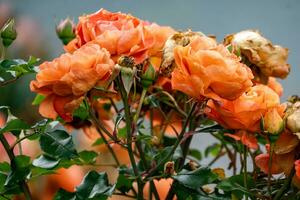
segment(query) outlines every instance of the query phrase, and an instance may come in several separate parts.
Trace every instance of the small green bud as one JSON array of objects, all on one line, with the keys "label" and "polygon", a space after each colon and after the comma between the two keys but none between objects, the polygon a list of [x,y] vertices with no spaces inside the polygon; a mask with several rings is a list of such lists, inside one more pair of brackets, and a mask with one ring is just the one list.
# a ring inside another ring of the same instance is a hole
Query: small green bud
[{"label": "small green bud", "polygon": [[57,35],[61,41],[62,41],[64,45],[66,45],[72,40],[76,37],[75,30],[75,25],[73,21],[68,18],[64,20],[63,20],[57,25],[56,30]]},{"label": "small green bud", "polygon": [[9,47],[16,38],[17,37],[17,33],[15,27],[15,22],[13,18],[12,18],[8,20],[2,28],[1,30],[1,34],[2,42],[5,47]]},{"label": "small green bud", "polygon": [[142,76],[141,79],[141,83],[144,88],[147,88],[152,85],[156,78],[156,72],[154,68],[150,62],[145,72]]}]

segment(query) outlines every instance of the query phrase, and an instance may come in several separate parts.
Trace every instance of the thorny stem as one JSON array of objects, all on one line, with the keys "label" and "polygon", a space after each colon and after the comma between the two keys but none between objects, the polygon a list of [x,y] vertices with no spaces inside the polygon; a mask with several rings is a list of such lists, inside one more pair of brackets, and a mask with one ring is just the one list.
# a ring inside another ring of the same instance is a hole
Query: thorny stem
[{"label": "thorny stem", "polygon": [[[4,134],[0,134],[0,140],[7,154],[8,155],[11,162],[11,164],[13,163],[12,162],[15,158],[15,156],[13,150],[11,149],[9,144],[6,139],[3,135]],[[31,200],[32,198],[29,188],[26,182],[24,181],[26,180],[23,180],[19,182],[21,189],[23,192],[26,200]],[[13,166],[12,164],[12,168],[14,168],[14,165]]]},{"label": "thorny stem", "polygon": [[121,95],[122,100],[124,105],[125,117],[126,126],[127,138],[127,147],[129,156],[133,170],[134,173],[137,178],[138,192],[138,197],[137,195],[138,200],[142,200],[143,198],[143,183],[137,167],[133,152],[132,145],[132,129],[131,131],[132,122],[130,108],[128,102],[128,98],[127,93],[125,89],[122,81],[120,76],[118,77],[117,78],[117,82]]}]

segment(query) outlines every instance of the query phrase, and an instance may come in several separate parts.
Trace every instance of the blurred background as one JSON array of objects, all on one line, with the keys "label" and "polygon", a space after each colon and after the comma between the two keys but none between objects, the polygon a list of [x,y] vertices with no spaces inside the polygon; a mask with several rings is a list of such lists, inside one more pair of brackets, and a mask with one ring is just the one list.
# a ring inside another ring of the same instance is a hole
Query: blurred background
[{"label": "blurred background", "polygon": [[[299,80],[300,70],[298,66],[300,62],[300,0],[253,0],[249,1],[233,0],[222,1],[218,0],[191,0],[187,1],[177,0],[122,0],[111,0],[107,1],[101,0],[53,0],[49,1],[27,0],[0,0],[0,28],[4,24],[7,19],[11,17],[15,17],[17,25],[17,29],[18,35],[17,39],[9,49],[8,54],[8,58],[20,58],[27,59],[31,55],[41,58],[42,61],[51,60],[59,55],[63,52],[62,43],[56,36],[55,27],[61,19],[68,17],[77,22],[79,16],[85,13],[91,13],[103,8],[113,12],[118,11],[129,13],[142,19],[148,20],[163,25],[169,25],[176,29],[183,30],[189,29],[215,35],[218,41],[222,41],[225,35],[247,29],[258,29],[275,44],[279,44],[290,49],[289,62],[291,66],[291,74],[284,80],[280,80],[284,88],[284,93],[282,100],[293,94],[300,94]],[[25,76],[13,84],[0,89],[0,105],[7,105],[11,106],[14,114],[26,120],[31,123],[39,119],[37,108],[31,105],[34,95],[29,89],[29,82],[35,77],[31,76]],[[203,141],[208,145],[214,143],[214,139],[204,135],[198,135],[193,142],[193,147],[203,149],[202,145],[198,145]],[[224,158],[216,162],[214,166],[225,166],[229,161]],[[61,180],[76,179],[70,176]],[[205,159],[202,163],[208,163]],[[76,169],[72,174],[77,173]]]},{"label": "blurred background", "polygon": [[[177,29],[184,30],[189,29],[215,35],[218,41],[222,41],[225,35],[245,29],[258,29],[268,38],[274,43],[289,48],[290,52],[289,57],[289,62],[291,65],[291,74],[284,80],[280,80],[284,87],[284,94],[282,98],[284,100],[289,96],[293,94],[300,94],[299,80],[300,70],[298,66],[300,63],[300,0],[287,0],[283,1],[279,0],[256,0],[248,1],[230,0],[225,1],[213,0],[191,0],[187,1],[175,0],[164,1],[160,0],[125,0],[127,1],[113,0],[108,1],[100,0],[91,0],[87,1],[79,0],[56,0],[46,1],[28,0],[24,1],[16,0],[0,0],[0,25],[2,26],[9,17],[13,16],[16,18],[18,37],[16,41],[10,49],[8,56],[12,58],[20,57],[26,59],[31,55],[41,58],[42,61],[55,58],[63,52],[62,44],[56,36],[55,30],[55,26],[62,19],[69,17],[77,22],[78,16],[87,13],[91,13],[103,8],[112,11],[119,11],[132,14],[140,18],[155,22],[162,25],[169,25]],[[25,116],[30,122],[38,117],[36,110],[31,104],[34,95],[30,93],[28,83],[34,77],[26,77],[11,86],[0,89],[0,104],[13,106],[14,110],[20,117]]]}]

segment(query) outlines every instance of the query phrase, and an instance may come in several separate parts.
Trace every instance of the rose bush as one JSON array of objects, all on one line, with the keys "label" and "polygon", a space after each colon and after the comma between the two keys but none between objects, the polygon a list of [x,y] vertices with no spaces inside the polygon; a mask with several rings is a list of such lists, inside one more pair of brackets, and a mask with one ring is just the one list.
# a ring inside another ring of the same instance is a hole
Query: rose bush
[{"label": "rose bush", "polygon": [[[290,70],[287,60],[288,49],[275,45],[255,31],[245,31],[227,36],[222,44],[200,32],[180,31],[143,20],[128,14],[111,12],[102,9],[95,13],[81,16],[76,27],[70,19],[63,20],[56,28],[57,35],[62,41],[67,52],[50,61],[45,61],[40,64],[38,59],[31,57],[28,61],[17,59],[0,59],[0,86],[5,86],[27,74],[37,74],[30,84],[31,91],[37,94],[32,104],[39,107],[39,113],[44,118],[33,125],[13,115],[10,108],[6,106],[0,106],[0,199],[52,199],[56,200],[107,199],[177,199],[181,200],[190,199],[298,199],[300,184],[299,129],[300,97],[292,96],[285,104],[280,101],[283,91],[282,86],[274,77],[285,78]],[[14,25],[14,20],[9,20],[1,30],[2,44],[8,48],[14,41],[17,35]],[[193,140],[198,135],[208,135],[204,140],[200,138],[193,149],[191,145]],[[227,169],[223,169],[227,163],[220,164],[216,161],[225,156],[228,163]],[[40,149],[33,146],[38,142]]]}]

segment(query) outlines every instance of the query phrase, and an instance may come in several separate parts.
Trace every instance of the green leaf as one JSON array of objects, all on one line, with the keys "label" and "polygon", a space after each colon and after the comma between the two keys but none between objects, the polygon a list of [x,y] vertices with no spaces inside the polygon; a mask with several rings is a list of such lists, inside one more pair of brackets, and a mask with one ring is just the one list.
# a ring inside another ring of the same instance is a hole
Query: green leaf
[{"label": "green leaf", "polygon": [[5,186],[11,186],[15,185],[20,181],[25,180],[30,173],[30,157],[23,155],[18,155],[12,160],[11,167],[12,171],[9,173],[5,183]]},{"label": "green leaf", "polygon": [[[240,198],[242,198],[244,194],[249,194],[247,195],[252,196],[252,193],[247,190],[244,186],[244,177],[242,173],[241,175],[237,175],[229,177],[230,178],[225,179],[217,185],[217,189],[218,188],[226,192],[231,192],[235,195]],[[247,175],[247,184],[248,188],[253,188],[254,186],[254,182],[253,178],[249,175]]]},{"label": "green leaf", "polygon": [[75,193],[66,191],[62,189],[60,189],[56,194],[54,198],[54,200],[76,200],[76,198]]},{"label": "green leaf", "polygon": [[83,101],[77,109],[73,112],[73,116],[76,117],[81,118],[79,119],[84,120],[88,119],[89,115],[89,106],[86,101]]},{"label": "green leaf", "polygon": [[0,172],[0,190],[1,194],[4,188],[4,185],[7,177],[8,176]]},{"label": "green leaf", "polygon": [[40,136],[40,144],[41,148],[44,152],[52,157],[57,158],[65,158],[69,159],[73,158],[78,157],[78,155],[75,149],[74,144],[72,140],[72,136],[65,131],[61,130],[55,130],[51,132],[46,132]]},{"label": "green leaf", "polygon": [[177,138],[176,137],[172,137],[165,135],[163,137],[163,145],[166,146],[171,146],[175,144],[177,140]]},{"label": "green leaf", "polygon": [[126,138],[127,133],[126,131],[126,129],[127,131],[126,126],[122,128],[120,128],[118,129],[118,133],[117,134],[118,138],[121,138],[119,139],[124,138],[122,139]]},{"label": "green leaf", "polygon": [[7,119],[6,123],[4,127],[0,128],[0,134],[2,134],[6,132],[11,132],[16,136],[18,136],[20,134],[21,130],[28,129],[32,128],[25,122],[15,117],[10,111],[9,107],[5,106],[0,106],[0,111],[1,111],[6,114],[7,118]]},{"label": "green leaf", "polygon": [[202,155],[200,151],[197,149],[189,149],[188,155],[189,155],[199,160],[203,159],[202,158]]},{"label": "green leaf", "polygon": [[131,174],[128,174],[128,168],[124,167],[120,167],[119,170],[119,174],[116,184],[116,189],[122,192],[122,193],[126,193],[134,186],[132,185],[134,181],[133,179],[129,179],[128,176]]},{"label": "green leaf", "polygon": [[84,178],[84,179],[80,185],[76,188],[76,199],[80,200],[93,199],[102,200],[106,199],[110,196],[111,196],[115,188],[115,185],[109,185],[107,174],[102,172],[99,173],[95,171],[90,171]]},{"label": "green leaf", "polygon": [[1,162],[0,165],[0,172],[8,173],[10,170],[10,166],[8,162]]},{"label": "green leaf", "polygon": [[80,152],[79,153],[79,157],[83,160],[85,164],[92,164],[96,162],[96,159],[98,155],[99,154],[93,151],[89,151],[85,150]]},{"label": "green leaf", "polygon": [[208,168],[204,167],[205,168],[200,168],[193,171],[182,170],[181,172],[174,176],[172,176],[173,178],[186,187],[193,189],[197,189],[202,186],[208,184],[213,183],[216,179],[217,181],[218,176],[214,173]]},{"label": "green leaf", "polygon": [[8,121],[4,127],[2,128],[0,128],[0,134],[2,134],[6,132],[17,131],[23,130],[25,129],[29,129],[30,127],[30,125],[29,125],[25,122],[19,119],[13,119],[9,121]]},{"label": "green leaf", "polygon": [[201,190],[200,189],[196,190],[188,188],[181,184],[177,182],[174,182],[174,191],[178,199],[191,200],[232,200],[231,197],[231,195],[225,194],[218,194],[220,193],[212,194],[207,194]]},{"label": "green leaf", "polygon": [[94,146],[100,145],[104,144],[104,142],[103,138],[99,138],[91,145]]},{"label": "green leaf", "polygon": [[206,148],[204,153],[206,158],[207,157],[210,155],[213,156],[216,156],[220,150],[221,146],[220,144],[216,143],[215,143],[211,145]]},{"label": "green leaf", "polygon": [[34,160],[33,161],[33,166],[42,168],[47,169],[51,169],[55,167],[59,164],[59,160],[57,160],[46,155],[42,155],[40,156]]},{"label": "green leaf", "polygon": [[35,67],[35,63],[36,65],[39,60],[39,59],[32,57],[31,56],[27,62],[21,59],[7,60],[3,60],[0,64],[0,71],[4,71],[9,73],[14,77],[19,77],[25,74],[34,73],[36,72]]},{"label": "green leaf", "polygon": [[31,168],[31,177],[30,177],[31,179],[42,176],[51,174],[55,174],[56,173],[55,169],[57,169],[57,167],[53,169],[48,169],[44,168],[36,167],[32,165]]},{"label": "green leaf", "polygon": [[38,94],[37,94],[34,99],[32,103],[32,105],[38,105],[44,101],[45,97],[44,95]]}]

